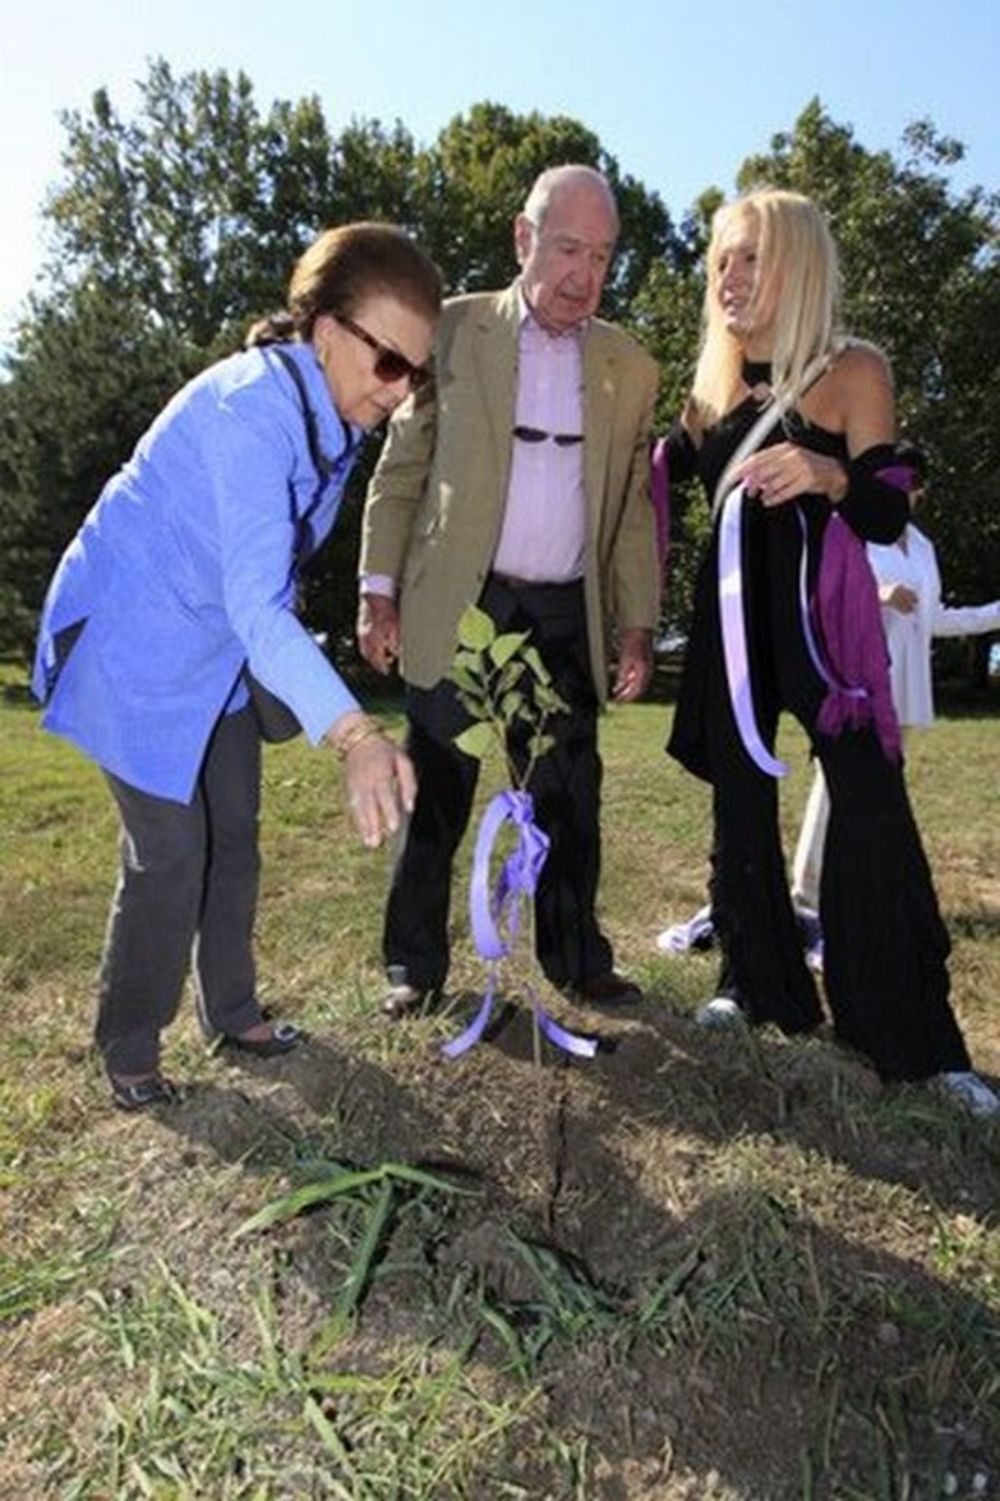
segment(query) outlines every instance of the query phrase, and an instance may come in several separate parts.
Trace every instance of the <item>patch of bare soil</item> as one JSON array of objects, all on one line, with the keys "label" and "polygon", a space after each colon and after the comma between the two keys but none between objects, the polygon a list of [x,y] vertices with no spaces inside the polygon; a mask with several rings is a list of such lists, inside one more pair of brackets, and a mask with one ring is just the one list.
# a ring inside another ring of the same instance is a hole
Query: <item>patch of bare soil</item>
[{"label": "patch of bare soil", "polygon": [[[911,1501],[939,1495],[942,1474],[998,1473],[989,1434],[967,1419],[957,1383],[925,1395],[935,1422],[897,1423],[890,1394],[911,1402],[913,1371],[934,1368],[920,1308],[963,1326],[984,1312],[935,1276],[913,1242],[911,1220],[886,1218],[884,1192],[920,1196],[930,1221],[936,1207],[985,1223],[996,1213],[996,1137],[978,1131],[961,1174],[927,1129],[884,1131],[868,1104],[879,1088],[864,1065],[825,1041],[791,1044],[776,1036],[721,1040],[702,1035],[689,1021],[649,1005],[615,1016],[566,1018],[601,1034],[602,1050],[593,1062],[572,1062],[549,1049],[537,1068],[529,1019],[515,1010],[486,1042],[454,1064],[437,1057],[432,1022],[404,1023],[413,1046],[382,1048],[376,1024],[363,1024],[349,1043],[316,1038],[286,1059],[225,1070],[162,1123],[184,1138],[185,1162],[241,1164],[231,1190],[250,1212],[257,1202],[245,1170],[287,1162],[287,1142],[310,1132],[345,1163],[420,1163],[472,1191],[421,1217],[397,1216],[341,1365],[379,1370],[400,1346],[471,1341],[476,1359],[510,1374],[514,1345],[523,1353],[522,1377],[542,1387],[539,1421],[571,1442],[586,1439],[592,1457],[585,1495],[595,1501],[679,1501],[686,1497],[771,1501],[868,1495],[872,1474],[905,1443]],[[278,1254],[277,1294],[287,1342],[306,1346],[343,1276],[325,1210],[271,1231]],[[539,1499],[564,1495],[543,1450],[522,1442],[494,1458],[491,1472]],[[848,1217],[841,1214],[836,1185],[848,1177],[862,1186]],[[150,1163],[149,1198],[164,1203],[164,1184]],[[207,1252],[196,1231],[189,1242],[193,1267]],[[815,1205],[807,1186],[815,1162]]]}]

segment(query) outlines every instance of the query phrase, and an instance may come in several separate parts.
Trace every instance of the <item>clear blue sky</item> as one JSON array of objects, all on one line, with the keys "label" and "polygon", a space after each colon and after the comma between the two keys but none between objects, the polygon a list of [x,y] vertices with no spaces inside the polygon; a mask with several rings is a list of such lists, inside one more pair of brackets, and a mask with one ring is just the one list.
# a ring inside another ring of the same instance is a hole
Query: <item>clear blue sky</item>
[{"label": "clear blue sky", "polygon": [[1000,31],[999,0],[841,0],[821,5],[813,0],[500,0],[421,0],[420,4],[231,0],[0,0],[0,188],[4,229],[0,252],[0,338],[33,280],[41,258],[38,210],[47,188],[59,177],[60,110],[85,107],[94,88],[106,84],[118,109],[130,112],[150,57],[163,55],[177,73],[196,68],[246,70],[260,104],[317,93],[334,132],[353,117],[401,120],[421,143],[429,142],[454,115],[487,98],[521,112],[573,115],[594,130],[622,167],[659,192],[676,216],[710,183],[728,191],[743,156],[766,147],[775,131],[790,128],[803,105],[817,93],[835,121],[851,124],[864,146],[897,149],[905,124],[923,115],[969,148],[954,184],[1000,188],[1000,134],[996,100]]}]

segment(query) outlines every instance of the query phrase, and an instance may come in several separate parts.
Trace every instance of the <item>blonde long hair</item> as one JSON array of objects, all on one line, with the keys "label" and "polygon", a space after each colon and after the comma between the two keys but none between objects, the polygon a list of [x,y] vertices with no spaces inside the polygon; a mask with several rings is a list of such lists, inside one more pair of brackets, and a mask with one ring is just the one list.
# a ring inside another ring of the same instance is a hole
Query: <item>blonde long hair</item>
[{"label": "blonde long hair", "polygon": [[742,218],[753,218],[758,229],[757,275],[749,309],[751,320],[756,310],[775,299],[771,356],[772,388],[776,397],[794,399],[806,368],[816,359],[837,354],[845,343],[839,324],[840,273],[836,248],[826,220],[809,198],[790,191],[764,187],[725,204],[714,214],[708,255],[702,345],[691,392],[701,426],[711,426],[729,408],[737,391],[743,355],[741,343],[726,326],[719,296],[721,243],[727,231]]}]

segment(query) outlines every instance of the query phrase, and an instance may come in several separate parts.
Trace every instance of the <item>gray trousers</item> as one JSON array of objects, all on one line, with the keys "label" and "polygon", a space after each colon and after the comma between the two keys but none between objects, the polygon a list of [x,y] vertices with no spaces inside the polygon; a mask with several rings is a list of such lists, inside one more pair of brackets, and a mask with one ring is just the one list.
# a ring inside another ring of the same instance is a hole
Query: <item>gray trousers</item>
[{"label": "gray trousers", "polygon": [[150,795],[105,772],[121,817],[121,873],[112,906],[101,969],[96,1040],[108,1071],[121,1074],[152,1072],[158,1068],[161,1030],[175,1018],[188,969],[193,964],[200,1021],[207,1034],[243,1032],[262,1018],[255,991],[252,937],[259,882],[258,822],[260,798],[261,743],[250,707],[220,719],[212,735],[191,803],[184,804]]}]

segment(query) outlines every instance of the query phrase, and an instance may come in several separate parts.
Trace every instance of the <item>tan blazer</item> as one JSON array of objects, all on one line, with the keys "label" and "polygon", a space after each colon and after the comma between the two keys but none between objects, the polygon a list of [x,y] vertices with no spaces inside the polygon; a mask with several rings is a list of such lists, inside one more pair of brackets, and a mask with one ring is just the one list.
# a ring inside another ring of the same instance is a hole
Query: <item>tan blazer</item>
[{"label": "tan blazer", "polygon": [[[397,410],[367,495],[359,572],[387,575],[400,582],[402,670],[410,684],[432,688],[447,672],[455,650],[457,622],[466,604],[479,598],[498,544],[506,500],[515,406],[519,307],[515,285],[502,292],[457,297],[445,304],[435,346],[435,382]],[[603,702],[607,691],[607,638],[609,626],[655,628],[658,617],[659,587],[653,515],[648,486],[648,445],[658,378],[657,364],[630,336],[614,326],[594,318],[588,326],[583,349],[585,486],[588,512],[585,587],[589,647],[598,698]]]}]

